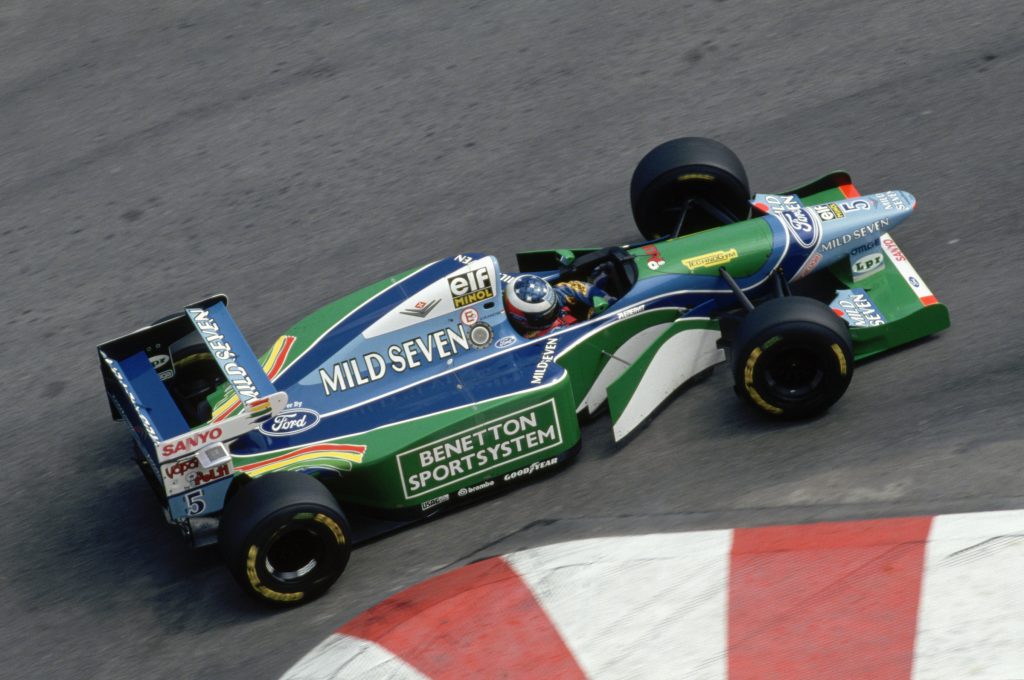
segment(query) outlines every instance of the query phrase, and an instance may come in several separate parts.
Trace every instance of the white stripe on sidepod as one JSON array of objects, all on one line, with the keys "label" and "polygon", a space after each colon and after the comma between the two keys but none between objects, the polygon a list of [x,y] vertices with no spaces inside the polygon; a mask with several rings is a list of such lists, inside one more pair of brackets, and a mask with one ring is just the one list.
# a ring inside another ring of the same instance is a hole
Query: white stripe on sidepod
[{"label": "white stripe on sidepod", "polygon": [[621,375],[671,324],[665,323],[646,328],[630,338],[615,351],[597,377],[580,405],[580,410],[586,408],[592,415],[607,399],[607,386]]},{"label": "white stripe on sidepod", "polygon": [[685,382],[702,371],[724,360],[724,352],[715,345],[721,334],[719,330],[689,329],[680,332],[667,340],[656,353],[623,411],[613,428],[613,435],[616,441],[621,440],[646,419],[668,396]]},{"label": "white stripe on sidepod", "polygon": [[1023,510],[938,516],[934,519],[926,551],[912,677],[921,680],[958,680],[971,677],[996,678],[1024,678],[1024,517]]},{"label": "white stripe on sidepod", "polygon": [[393,680],[427,680],[427,678],[405,662],[377,644],[358,638],[341,634],[333,634],[312,650],[282,676],[280,680],[341,680],[359,678],[369,678]]},{"label": "white stripe on sidepod", "polygon": [[732,530],[725,530],[583,540],[537,548],[504,557],[530,588],[587,676],[598,678],[650,677],[719,680],[726,678],[728,581]]}]

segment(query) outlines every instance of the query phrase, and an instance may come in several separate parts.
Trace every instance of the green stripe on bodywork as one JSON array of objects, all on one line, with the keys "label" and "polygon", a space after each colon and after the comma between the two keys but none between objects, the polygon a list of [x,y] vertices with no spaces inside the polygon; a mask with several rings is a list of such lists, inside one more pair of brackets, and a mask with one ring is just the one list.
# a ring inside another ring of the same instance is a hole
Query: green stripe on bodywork
[{"label": "green stripe on bodywork", "polygon": [[606,325],[592,335],[579,342],[570,349],[559,355],[557,363],[568,371],[577,408],[601,371],[618,348],[641,331],[651,326],[671,322],[679,316],[679,309],[658,309],[640,313]]},{"label": "green stripe on bodywork", "polygon": [[639,279],[667,274],[687,274],[705,276],[717,279],[719,267],[724,267],[733,277],[742,278],[754,274],[764,265],[772,251],[772,230],[766,220],[760,218],[725,226],[654,244],[664,261],[656,270],[646,266],[652,255],[641,247],[629,251],[638,261]]},{"label": "green stripe on bodywork", "polygon": [[613,423],[619,419],[648,369],[656,354],[667,341],[679,333],[689,330],[719,330],[719,325],[716,320],[704,319],[681,319],[676,322],[652,343],[650,347],[618,378],[610,384],[607,390],[607,398],[610,415]]}]

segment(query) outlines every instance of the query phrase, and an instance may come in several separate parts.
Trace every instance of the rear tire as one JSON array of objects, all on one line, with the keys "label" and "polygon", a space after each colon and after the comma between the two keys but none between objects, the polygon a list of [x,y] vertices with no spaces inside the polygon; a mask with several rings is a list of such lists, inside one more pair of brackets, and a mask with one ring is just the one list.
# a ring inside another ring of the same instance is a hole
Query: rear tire
[{"label": "rear tire", "polygon": [[[654,239],[672,233],[687,202],[695,198],[702,199],[726,213],[735,221],[745,219],[749,212],[750,189],[745,170],[737,155],[723,144],[711,139],[696,137],[688,137],[668,141],[656,147],[644,156],[633,173],[630,190],[631,204],[635,222],[645,238]],[[691,208],[680,236],[728,223],[698,208]]]},{"label": "rear tire", "polygon": [[764,412],[777,417],[796,419],[812,417],[825,411],[844,394],[852,378],[853,368],[852,342],[847,325],[822,303],[807,297],[787,297],[767,301],[756,308],[743,320],[732,343],[733,350],[732,363],[737,395]]},{"label": "rear tire", "polygon": [[297,606],[322,595],[344,571],[350,556],[350,533],[346,519],[334,498],[324,485],[312,477],[299,472],[279,472],[260,477],[241,488],[228,504],[223,514],[219,532],[221,550],[228,569],[246,592],[258,599],[277,606]]}]

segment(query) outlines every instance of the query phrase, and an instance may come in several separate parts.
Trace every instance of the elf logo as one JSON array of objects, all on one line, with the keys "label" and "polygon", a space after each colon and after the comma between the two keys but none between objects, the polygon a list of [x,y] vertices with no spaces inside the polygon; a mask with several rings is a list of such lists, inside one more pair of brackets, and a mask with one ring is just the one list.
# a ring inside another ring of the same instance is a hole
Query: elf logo
[{"label": "elf logo", "polygon": [[475,303],[493,296],[494,292],[491,274],[486,266],[483,266],[463,273],[448,277],[448,284],[455,308],[460,308]]}]

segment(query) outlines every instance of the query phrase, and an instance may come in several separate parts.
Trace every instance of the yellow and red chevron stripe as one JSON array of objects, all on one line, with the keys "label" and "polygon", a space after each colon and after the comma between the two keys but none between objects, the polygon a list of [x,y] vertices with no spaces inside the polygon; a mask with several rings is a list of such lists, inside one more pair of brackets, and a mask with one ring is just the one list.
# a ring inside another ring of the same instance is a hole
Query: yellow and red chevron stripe
[{"label": "yellow and red chevron stripe", "polygon": [[302,447],[290,452],[270,459],[236,467],[236,470],[244,472],[251,476],[257,476],[298,463],[306,463],[316,460],[346,461],[350,463],[362,463],[367,446],[362,445],[319,443]]},{"label": "yellow and red chevron stripe", "polygon": [[[281,336],[274,344],[262,364],[262,369],[272,381],[280,372],[284,366],[289,352],[296,340],[295,336]],[[232,415],[241,405],[241,401],[232,389],[227,394],[224,400],[214,407],[212,417],[213,422],[219,422]]]}]

